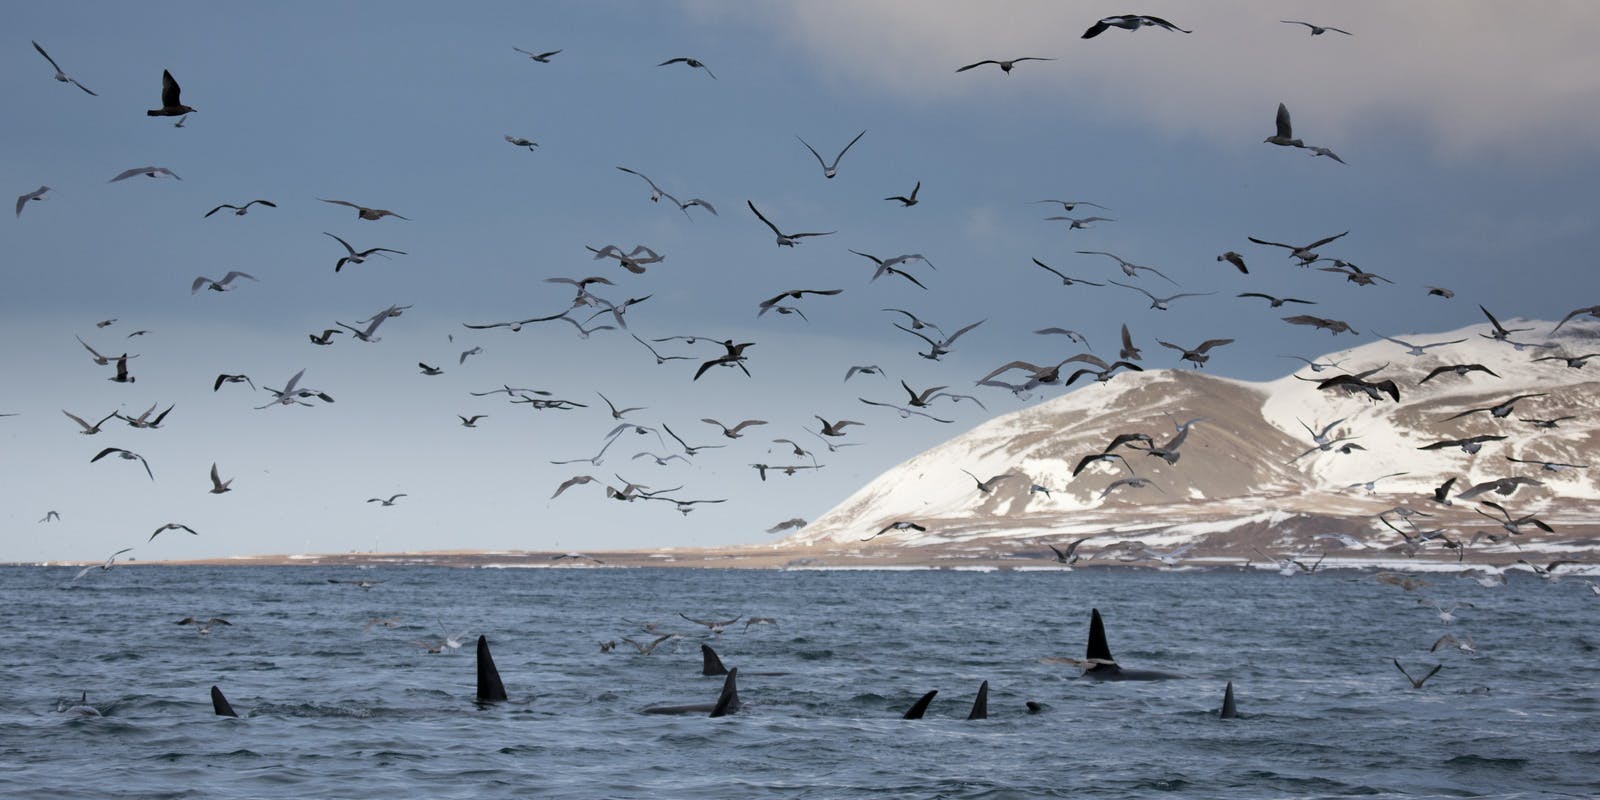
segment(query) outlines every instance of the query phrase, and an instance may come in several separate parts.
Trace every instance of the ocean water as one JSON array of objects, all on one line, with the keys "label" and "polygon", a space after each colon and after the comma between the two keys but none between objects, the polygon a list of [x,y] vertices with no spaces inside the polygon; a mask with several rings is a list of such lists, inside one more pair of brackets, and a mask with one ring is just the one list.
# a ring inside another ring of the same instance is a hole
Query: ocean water
[{"label": "ocean water", "polygon": [[[1075,572],[337,569],[121,567],[71,583],[71,568],[0,569],[0,616],[9,644],[0,679],[0,796],[95,798],[707,798],[1600,797],[1600,600],[1579,580],[1550,583],[1521,575],[1493,590],[1443,574],[1412,594],[1351,571],[1292,577],[1258,573],[1079,570]],[[1051,657],[1082,657],[1091,607],[1102,610],[1113,652],[1124,666],[1183,672],[1185,679],[1146,683],[1087,682]],[[722,679],[699,676],[701,640],[740,670],[743,710],[726,718],[641,715],[649,704],[713,702]],[[478,708],[470,639],[459,653],[430,654],[409,641],[438,637],[441,624],[453,633],[487,633],[511,702]],[[779,621],[711,635],[678,614],[708,619],[758,615]],[[643,622],[686,635],[642,656],[620,637],[649,641]],[[213,717],[207,693],[219,683],[243,718]],[[903,721],[900,714],[926,690],[940,691],[925,720]],[[1445,632],[1473,638],[1478,653],[1428,649]],[[989,720],[964,719],[982,680],[990,681]],[[1393,667],[1395,657],[1416,675],[1439,662],[1445,667],[1417,691]],[[189,615],[232,620],[206,636],[174,622]],[[1226,681],[1234,680],[1241,719],[1216,716]],[[1472,603],[1448,623],[1418,599]],[[64,713],[85,692],[102,717]],[[372,617],[399,617],[396,629],[362,627]],[[327,578],[384,580],[368,591]]]}]

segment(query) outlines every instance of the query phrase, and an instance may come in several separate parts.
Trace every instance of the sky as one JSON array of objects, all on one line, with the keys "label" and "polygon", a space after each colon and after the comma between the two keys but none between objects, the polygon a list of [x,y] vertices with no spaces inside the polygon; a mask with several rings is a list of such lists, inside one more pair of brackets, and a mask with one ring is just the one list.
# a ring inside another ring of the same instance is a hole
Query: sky
[{"label": "sky", "polygon": [[[15,195],[52,187],[0,230],[8,284],[0,305],[0,510],[0,561],[98,560],[125,546],[142,561],[267,553],[479,549],[577,550],[771,543],[776,522],[817,517],[884,470],[989,418],[1061,395],[1045,386],[1025,399],[974,383],[1009,360],[1052,363],[1083,349],[1044,327],[1078,330],[1109,361],[1127,323],[1151,368],[1181,368],[1177,352],[1156,344],[1231,337],[1204,369],[1244,381],[1280,378],[1304,358],[1388,336],[1445,331],[1497,317],[1554,319],[1600,300],[1593,259],[1600,146],[1600,54],[1591,46],[1600,8],[1587,3],[1159,2],[1138,9],[1194,31],[1120,30],[1079,38],[1100,16],[1129,10],[1096,2],[812,2],[322,3],[10,4],[1,9],[0,96],[12,124],[0,127],[0,177]],[[584,336],[561,319],[512,331],[463,326],[563,313],[575,292],[548,277],[609,279],[590,291],[614,303],[642,297],[617,328]],[[722,447],[662,466],[634,454],[682,452],[653,433],[624,432],[598,463],[550,464],[597,455],[616,423],[599,394],[634,410],[624,421]],[[1301,244],[1347,231],[1321,252],[1392,280],[1362,287],[1246,238]],[[977,397],[931,408],[946,424],[860,403],[906,401],[898,381]],[[211,387],[223,372],[281,389],[295,372],[336,402],[283,406],[243,383]],[[937,362],[890,307],[950,330],[983,320]],[[394,306],[410,306],[366,343],[343,335],[321,348],[306,337]],[[112,420],[91,437],[63,415],[139,414],[152,405],[175,408],[156,431]],[[608,501],[601,486],[626,480],[704,503],[683,515],[672,502]],[[1161,312],[1133,288],[1067,285],[1030,262],[1036,258],[1078,279],[1122,281],[1159,294],[1196,292]],[[1279,102],[1291,110],[1295,135],[1348,163],[1266,143]],[[584,407],[539,409],[476,393],[504,385],[541,390]],[[588,248],[648,246],[666,257],[635,276]],[[902,265],[927,288],[885,275],[851,250],[887,257],[919,252],[930,262]],[[693,373],[723,339],[751,343],[744,366]],[[180,82],[189,118],[156,117],[163,68]],[[1360,334],[1335,337],[1280,320],[1293,312],[1347,320]],[[787,303],[805,314],[757,314],[759,301],[790,289],[843,290]],[[332,269],[343,248],[328,235],[401,253]],[[812,464],[771,439],[798,441],[822,467],[761,478],[750,464]],[[1073,213],[1112,219],[1071,230],[1044,198],[1098,202]],[[130,384],[93,362],[76,337],[105,354],[129,353]],[[856,420],[834,453],[816,436],[817,418]],[[787,232],[835,232],[780,248],[747,201]],[[684,213],[618,165],[642,172],[668,193],[713,204]],[[1075,251],[1102,250],[1169,275],[1124,277],[1111,259]],[[406,216],[370,221],[318,198],[345,200]],[[661,354],[693,357],[660,364],[630,336],[704,338],[655,344]],[[189,291],[196,276],[215,278],[246,271],[229,292]],[[734,441],[703,420],[766,420]],[[830,180],[801,139],[830,159],[863,130]],[[30,39],[98,97],[57,81]],[[1318,305],[1271,309],[1245,291],[1300,297]],[[134,461],[89,459],[108,446],[144,455],[154,480]],[[183,179],[109,178],[142,166],[165,166]],[[259,198],[277,203],[239,216],[212,207]],[[1244,255],[1248,276],[1215,259],[1229,249]],[[552,498],[557,485],[578,474],[598,479]],[[1028,57],[1010,73],[973,61]],[[843,378],[850,365],[879,365],[885,374]],[[233,490],[209,494],[212,462]],[[916,206],[886,201],[922,182]],[[1297,19],[1352,31],[1314,36]],[[147,538],[168,521],[197,530]],[[540,64],[512,49],[561,52]],[[695,57],[708,71],[660,61]],[[488,415],[470,429],[456,415]]]}]

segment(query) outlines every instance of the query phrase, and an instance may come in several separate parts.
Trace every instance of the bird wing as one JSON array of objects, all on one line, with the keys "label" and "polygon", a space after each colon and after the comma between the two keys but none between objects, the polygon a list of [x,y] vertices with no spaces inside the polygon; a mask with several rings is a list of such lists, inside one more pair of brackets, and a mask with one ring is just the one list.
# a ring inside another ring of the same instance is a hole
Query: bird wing
[{"label": "bird wing", "polygon": [[998,64],[998,61],[990,60],[984,60],[979,62],[978,62],[961,67],[956,70],[957,73],[969,70],[982,65],[989,64]]},{"label": "bird wing", "polygon": [[181,88],[168,71],[163,69],[161,99],[164,107],[171,108],[181,104],[180,99]]},{"label": "bird wing", "polygon": [[[778,236],[785,236],[782,232],[755,207],[752,201],[747,200],[747,205],[758,218]],[[820,156],[817,158],[820,160]]]},{"label": "bird wing", "polygon": [[864,129],[845,146],[834,160],[835,169],[845,153],[861,138],[862,138],[867,131]]},{"label": "bird wing", "polygon": [[1276,114],[1275,120],[1277,137],[1285,139],[1291,139],[1293,138],[1290,114],[1284,103],[1280,102]]}]

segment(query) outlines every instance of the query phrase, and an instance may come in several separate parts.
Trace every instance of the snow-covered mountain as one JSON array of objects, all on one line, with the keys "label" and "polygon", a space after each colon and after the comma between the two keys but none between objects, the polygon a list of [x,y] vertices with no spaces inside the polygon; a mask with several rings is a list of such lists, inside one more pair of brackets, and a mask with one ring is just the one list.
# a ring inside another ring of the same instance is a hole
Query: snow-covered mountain
[{"label": "snow-covered mountain", "polygon": [[[1379,523],[1377,514],[1402,504],[1435,516],[1415,518],[1419,532],[1443,528],[1453,540],[1505,531],[1478,501],[1495,500],[1517,517],[1533,513],[1557,531],[1547,535],[1524,523],[1515,539],[1498,543],[1480,541],[1466,557],[1496,560],[1600,547],[1600,470],[1511,462],[1507,457],[1584,466],[1600,455],[1600,416],[1593,408],[1600,389],[1600,357],[1589,369],[1539,357],[1600,352],[1600,328],[1570,322],[1552,336],[1553,323],[1518,321],[1507,325],[1532,328],[1501,341],[1483,324],[1448,333],[1399,336],[1418,345],[1461,340],[1417,354],[1383,339],[1314,360],[1338,367],[1306,367],[1275,381],[1255,383],[1212,377],[1192,369],[1124,373],[985,423],[888,470],[782,544],[845,549],[923,547],[990,553],[1027,549],[1049,553],[1043,545],[1094,534],[1085,553],[1134,539],[1158,549],[1196,542],[1192,555],[1245,559],[1257,548],[1276,554],[1352,548],[1324,535],[1346,533],[1370,553],[1404,543],[1403,537]],[[1075,478],[1070,474],[1081,457],[1099,452],[1119,433],[1147,432],[1158,445],[1173,437],[1178,424],[1197,418],[1174,463],[1127,447],[1117,449],[1128,462],[1094,462]],[[1394,380],[1400,399],[1316,388],[1319,379],[1376,369],[1371,381]],[[1470,500],[1455,497],[1477,483],[1520,476],[1539,480],[1508,495],[1489,490]],[[1499,435],[1471,454],[1458,447],[1419,449],[1435,442]],[[1493,372],[1444,373],[1418,385],[1436,366],[1480,364]],[[1516,395],[1529,395],[1502,417],[1483,410],[1452,419],[1459,412],[1495,406]],[[1337,445],[1317,451],[1309,432],[1333,424],[1328,435]],[[893,531],[861,544],[885,526],[904,519],[928,529]],[[1434,488],[1453,476],[1449,506],[1433,501]],[[1131,471],[1151,485],[1107,488]],[[1457,554],[1434,544],[1421,550],[1454,561]],[[984,493],[976,482],[1013,472]]]}]

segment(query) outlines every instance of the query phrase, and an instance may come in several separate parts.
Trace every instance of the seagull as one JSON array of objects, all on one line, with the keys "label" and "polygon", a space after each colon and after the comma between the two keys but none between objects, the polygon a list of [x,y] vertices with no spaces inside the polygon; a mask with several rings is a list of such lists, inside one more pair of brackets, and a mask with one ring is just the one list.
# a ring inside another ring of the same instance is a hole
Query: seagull
[{"label": "seagull", "polygon": [[1276,133],[1272,136],[1267,137],[1263,142],[1281,146],[1304,147],[1302,140],[1293,137],[1290,114],[1284,103],[1280,102],[1276,114]]},{"label": "seagull", "polygon": [[766,218],[762,214],[753,204],[753,202],[747,200],[747,205],[756,216],[773,231],[776,236],[776,241],[779,246],[794,247],[798,239],[806,237],[830,235],[837,232],[835,231],[816,233],[805,233],[785,234]]},{"label": "seagull", "polygon": [[133,168],[123,171],[107,182],[117,182],[138,175],[155,178],[161,175],[166,175],[178,180],[182,180],[180,176],[165,167],[152,166]]},{"label": "seagull", "polygon": [[1562,326],[1575,317],[1586,315],[1592,318],[1600,319],[1600,305],[1594,305],[1573,310],[1563,317],[1563,318],[1551,331],[1552,334],[1559,330]]},{"label": "seagull", "polygon": [[1473,364],[1460,364],[1444,365],[1434,369],[1418,382],[1418,386],[1437,376],[1447,373],[1464,376],[1471,372],[1483,372],[1497,378],[1502,377],[1482,364]]},{"label": "seagull", "polygon": [[1219,262],[1225,261],[1238,269],[1241,274],[1248,274],[1248,269],[1242,255],[1234,251],[1230,250],[1217,256],[1215,260]]},{"label": "seagull", "polygon": [[1246,292],[1235,295],[1240,298],[1259,298],[1266,299],[1272,308],[1280,307],[1286,303],[1309,304],[1316,304],[1315,301],[1311,301],[1290,297],[1286,297],[1280,298],[1269,294],[1258,292]]},{"label": "seagull", "polygon": [[1117,489],[1125,486],[1132,488],[1154,488],[1165,494],[1164,490],[1147,478],[1134,476],[1114,481],[1105,488],[1100,495],[1100,499],[1105,499],[1109,494]]},{"label": "seagull", "polygon": [[911,207],[918,203],[917,195],[920,190],[920,180],[916,182],[913,190],[909,196],[893,196],[882,198],[886,201],[894,200],[900,202],[903,207]]},{"label": "seagull", "polygon": [[217,617],[213,617],[203,620],[190,616],[178,621],[174,623],[181,626],[186,625],[193,625],[198,626],[197,633],[201,635],[206,635],[210,633],[212,627],[216,625],[231,626],[231,622],[225,618]]},{"label": "seagull", "polygon": [[693,457],[699,450],[721,448],[726,445],[710,445],[690,446],[674,433],[664,422],[661,427],[685,450],[686,455]]},{"label": "seagull", "polygon": [[108,379],[114,382],[123,383],[132,383],[137,379],[129,374],[127,368],[127,361],[129,356],[124,355],[116,360],[116,374]]},{"label": "seagull", "polygon": [[210,479],[212,483],[212,487],[208,492],[214,494],[221,494],[232,490],[230,487],[233,478],[223,482],[220,478],[216,462],[214,462],[210,471]]},{"label": "seagull", "polygon": [[1451,634],[1447,633],[1437,639],[1430,649],[1430,652],[1435,652],[1440,648],[1446,646],[1454,647],[1462,651],[1470,654],[1476,652],[1473,640],[1469,637],[1463,636],[1459,638]]},{"label": "seagull", "polygon": [[1517,562],[1526,565],[1537,575],[1542,579],[1554,582],[1559,582],[1559,577],[1555,575],[1555,570],[1561,566],[1569,564],[1577,564],[1581,562],[1570,560],[1560,560],[1552,561],[1548,566],[1542,567],[1523,559],[1518,559]]},{"label": "seagull", "polygon": [[822,167],[825,178],[830,179],[835,177],[839,162],[847,151],[866,133],[865,128],[844,147],[834,159],[831,165],[825,162],[817,151],[802,139],[799,140],[814,156]]},{"label": "seagull", "polygon": [[561,49],[539,53],[535,53],[513,46],[513,50],[528,56],[532,60],[539,63],[550,63],[551,57],[563,51]]},{"label": "seagull", "polygon": [[1319,255],[1314,252],[1315,248],[1332,242],[1348,234],[1349,230],[1340,234],[1323,238],[1304,246],[1299,246],[1263,240],[1252,236],[1246,238],[1255,243],[1270,246],[1281,247],[1290,250],[1290,255],[1300,261],[1302,266],[1308,265],[1318,260]]},{"label": "seagull", "polygon": [[[1335,336],[1342,332],[1358,333],[1345,321],[1322,318],[1310,315],[1295,315],[1281,318],[1286,322],[1297,325],[1307,325],[1319,329],[1325,329]],[[1318,364],[1307,361],[1314,371],[1320,371]],[[1336,366],[1334,363],[1320,366]]]},{"label": "seagull", "polygon": [[1345,489],[1362,488],[1369,492],[1376,492],[1375,486],[1378,482],[1387,478],[1403,476],[1409,473],[1401,471],[1385,474],[1364,482],[1351,483],[1344,487]]},{"label": "seagull", "polygon": [[1090,223],[1102,221],[1117,221],[1114,219],[1097,216],[1093,216],[1078,218],[1057,215],[1044,218],[1047,221],[1066,221],[1070,223],[1069,230],[1087,230]]},{"label": "seagull", "polygon": [[1396,667],[1405,677],[1414,689],[1421,689],[1425,683],[1442,669],[1442,664],[1433,666],[1430,671],[1419,679],[1414,677],[1402,667],[1396,658],[1392,661]]},{"label": "seagull", "polygon": [[927,353],[917,353],[923,357],[932,360],[939,360],[942,355],[948,354],[953,343],[965,333],[982,324],[987,320],[980,320],[957,330],[954,334],[937,341],[911,328],[907,328],[896,323],[894,327],[913,334],[929,343],[931,350]]},{"label": "seagull", "polygon": [[891,403],[872,401],[865,398],[858,398],[862,403],[875,406],[879,406],[891,408],[897,411],[903,419],[908,419],[913,415],[924,416],[937,422],[949,424],[954,422],[953,420],[943,419],[916,409],[904,407]]},{"label": "seagull", "polygon": [[1479,309],[1488,319],[1493,329],[1492,333],[1487,335],[1479,334],[1484,338],[1491,339],[1497,341],[1508,341],[1510,334],[1520,332],[1531,330],[1531,328],[1507,329],[1497,320],[1493,314],[1480,304]]},{"label": "seagull", "polygon": [[586,484],[598,480],[590,475],[578,475],[570,478],[559,484],[555,492],[552,494],[551,499],[558,497],[569,488],[576,485]]},{"label": "seagull", "polygon": [[[97,94],[80,83],[76,80],[66,75],[52,57],[34,40],[32,44],[36,51],[48,61],[55,70],[54,79],[59,82],[67,83],[71,83],[92,96],[98,96]],[[174,101],[176,98],[176,94],[174,94]]]},{"label": "seagull", "polygon": [[1534,464],[1538,464],[1543,471],[1559,472],[1564,469],[1588,469],[1589,465],[1536,460],[1529,460],[1506,456],[1506,460],[1516,463]]},{"label": "seagull", "polygon": [[347,242],[334,234],[323,232],[327,235],[339,242],[347,251],[347,256],[341,258],[336,262],[335,271],[339,272],[346,263],[357,264],[364,263],[366,259],[376,253],[385,253],[406,254],[405,252],[387,248],[377,247],[358,252]]},{"label": "seagull", "polygon": [[980,480],[971,472],[961,468],[962,471],[974,480],[976,488],[980,493],[987,494],[992,493],[1002,480],[1012,478],[1019,478],[1024,476],[1014,472],[1007,472],[995,475],[985,480]]},{"label": "seagull", "polygon": [[1463,411],[1449,417],[1444,418],[1444,422],[1481,412],[1488,412],[1493,418],[1503,418],[1509,415],[1514,409],[1515,404],[1521,400],[1545,396],[1545,392],[1516,395],[1491,407],[1474,408]]},{"label": "seagull", "polygon": [[768,424],[767,421],[754,419],[748,420],[744,420],[730,427],[723,424],[712,418],[702,418],[702,422],[714,425],[720,428],[724,437],[731,439],[741,438],[741,432],[744,428],[749,427]]},{"label": "seagull", "polygon": [[[813,294],[826,296],[839,295],[843,289],[818,290],[802,289],[795,289],[785,291],[777,295],[759,302],[758,316],[764,315],[768,310],[775,310],[781,313],[799,313],[798,309],[778,305],[782,300],[787,299],[801,300],[804,294]],[[803,320],[805,315],[800,314]]]},{"label": "seagull", "polygon": [[96,568],[105,571],[112,569],[117,557],[122,554],[133,550],[133,548],[123,548],[110,555],[102,564],[85,567],[78,572],[72,580],[77,581]]},{"label": "seagull", "polygon": [[91,426],[86,420],[63,409],[62,413],[80,425],[83,428],[79,432],[84,435],[93,435],[101,432],[101,426],[107,421],[118,416],[118,412],[114,411],[104,417]]},{"label": "seagull", "polygon": [[1213,339],[1207,340],[1193,348],[1188,348],[1157,339],[1158,343],[1171,349],[1180,351],[1181,359],[1193,363],[1197,368],[1201,367],[1209,358],[1207,351],[1212,348],[1232,343],[1234,340],[1230,338],[1224,339]]},{"label": "seagull", "polygon": [[325,329],[320,336],[317,334],[309,334],[310,341],[315,344],[324,346],[333,344],[330,336],[345,333],[337,329]]},{"label": "seagull", "polygon": [[821,424],[820,430],[822,435],[832,437],[841,437],[845,435],[844,428],[850,425],[861,425],[862,423],[855,421],[842,419],[831,423],[818,415],[813,415]]},{"label": "seagull", "polygon": [[1476,484],[1467,490],[1457,495],[1457,499],[1472,499],[1491,490],[1503,496],[1509,496],[1513,494],[1522,486],[1541,486],[1545,484],[1538,480],[1521,476],[1516,476],[1496,479]]},{"label": "seagull", "polygon": [[382,507],[386,507],[393,506],[398,498],[409,496],[403,493],[392,494],[388,499],[374,497],[367,500],[368,503],[380,503]]},{"label": "seagull", "polygon": [[1278,357],[1290,358],[1298,360],[1306,363],[1313,373],[1321,372],[1323,369],[1338,368],[1342,362],[1335,362],[1330,360],[1329,362],[1318,362],[1307,359],[1301,356],[1289,355],[1279,355]]},{"label": "seagull", "polygon": [[747,357],[742,353],[750,346],[754,346],[754,342],[734,343],[730,338],[721,343],[726,352],[721,356],[703,362],[694,375],[693,380],[697,380],[710,368],[714,366],[738,366],[748,377],[750,373],[743,363]]},{"label": "seagull", "polygon": [[337,584],[352,585],[365,591],[369,591],[373,587],[387,581],[383,580],[372,580],[368,579],[348,580],[329,578],[325,582],[332,584]]},{"label": "seagull", "polygon": [[443,373],[443,369],[435,366],[430,366],[423,362],[418,362],[419,368],[422,374],[430,376],[435,376]]},{"label": "seagull", "polygon": [[1306,26],[1310,29],[1309,35],[1314,36],[1320,35],[1330,31],[1341,33],[1347,35],[1353,35],[1348,31],[1334,27],[1328,26],[1320,26],[1308,22],[1288,20],[1279,21],[1286,24],[1294,24]]},{"label": "seagull", "polygon": [[1077,551],[1083,543],[1093,537],[1091,536],[1086,536],[1070,542],[1064,551],[1052,544],[1046,543],[1054,554],[1056,560],[1061,564],[1071,565],[1081,558],[1077,555]]},{"label": "seagull", "polygon": [[154,429],[160,428],[161,423],[174,406],[172,405],[151,420],[150,416],[155,410],[158,404],[152,404],[152,406],[137,417],[129,417],[125,415],[117,414],[133,428]]},{"label": "seagull", "polygon": [[874,365],[856,365],[848,368],[844,380],[847,381],[856,374],[874,374],[882,377],[886,377],[881,367]]},{"label": "seagull", "polygon": [[225,208],[232,209],[235,216],[244,216],[252,205],[259,204],[272,208],[277,208],[276,204],[270,201],[262,199],[254,199],[241,206],[230,204],[222,204],[217,206],[206,213],[202,218],[207,218],[220,210]]},{"label": "seagull", "polygon": [[539,146],[537,142],[525,138],[508,135],[503,135],[504,140],[520,148],[525,148],[532,152]]},{"label": "seagull", "polygon": [[60,521],[61,518],[59,512],[51,509],[48,513],[37,522],[41,523],[45,523],[53,521]]},{"label": "seagull", "polygon": [[229,271],[221,280],[214,280],[201,276],[195,278],[191,286],[191,294],[195,294],[203,288],[218,292],[230,291],[229,284],[236,278],[245,278],[254,281],[259,281],[253,275],[240,271]]},{"label": "seagull", "polygon": [[1184,33],[1191,33],[1193,31],[1182,29],[1163,19],[1155,16],[1126,14],[1107,17],[1100,20],[1085,31],[1081,38],[1088,39],[1093,38],[1113,27],[1119,28],[1130,31],[1136,31],[1142,27],[1151,26],[1160,27],[1167,30]]},{"label": "seagull", "polygon": [[180,96],[181,88],[168,71],[163,69],[161,97],[162,108],[158,109],[147,110],[147,116],[181,116],[198,110],[194,108],[180,103]]},{"label": "seagull", "polygon": [[705,620],[689,617],[681,612],[679,612],[679,616],[690,622],[707,627],[712,634],[719,634],[723,632],[730,626],[742,619],[742,615],[726,621]]},{"label": "seagull", "polygon": [[1481,515],[1492,520],[1496,520],[1508,533],[1515,535],[1521,533],[1520,527],[1525,524],[1530,524],[1548,533],[1554,533],[1553,528],[1532,515],[1528,515],[1516,518],[1512,518],[1507,510],[1495,501],[1481,500],[1480,505],[1487,506],[1498,511],[1503,519],[1499,519],[1476,508],[1474,510]]},{"label": "seagull", "polygon": [[121,448],[111,447],[107,447],[101,451],[91,459],[91,464],[110,454],[115,454],[119,457],[125,460],[137,460],[143,464],[148,476],[153,481],[153,473],[144,457],[138,454]]},{"label": "seagull", "polygon": [[985,60],[964,66],[955,70],[957,73],[966,71],[982,65],[991,64],[995,64],[1001,69],[1004,74],[1009,75],[1015,64],[1022,61],[1035,60],[1043,60],[1047,61],[1058,60],[1054,58],[1032,57],[1022,57],[1020,58],[1005,60]]},{"label": "seagull", "polygon": [[670,65],[676,63],[682,63],[691,68],[703,69],[711,78],[715,79],[716,77],[704,63],[694,58],[688,57],[675,57],[662,62],[657,67]]},{"label": "seagull", "polygon": [[913,284],[925,290],[928,288],[909,273],[895,268],[894,264],[910,260],[911,256],[902,256],[886,260],[860,251],[850,250],[850,252],[868,259],[875,263],[876,269],[870,281],[875,281],[884,274],[893,274],[902,277]]},{"label": "seagull", "polygon": [[460,420],[463,427],[473,428],[477,428],[477,421],[486,417],[489,415],[483,414],[479,414],[469,417],[461,415],[457,415]]},{"label": "seagull", "polygon": [[130,356],[125,353],[118,357],[110,357],[100,354],[79,337],[75,337],[80,343],[91,355],[92,359],[97,365],[104,366],[109,366],[112,362],[121,358],[138,357],[136,356]]},{"label": "seagull", "polygon": [[1479,435],[1467,438],[1452,440],[1443,440],[1419,447],[1418,450],[1439,450],[1459,447],[1462,451],[1468,454],[1474,454],[1480,451],[1484,443],[1503,440],[1508,437],[1501,435]]},{"label": "seagull", "polygon": [[927,528],[921,525],[911,521],[900,520],[889,523],[870,536],[859,541],[869,541],[891,531],[904,531],[909,530],[919,532],[926,532]]},{"label": "seagull", "polygon": [[1592,353],[1584,355],[1576,356],[1558,355],[1537,357],[1531,360],[1536,362],[1541,361],[1561,361],[1569,368],[1576,369],[1580,369],[1584,368],[1588,360],[1593,358],[1600,357],[1600,353]]},{"label": "seagull", "polygon": [[292,405],[298,403],[304,405],[309,405],[304,399],[311,397],[317,397],[330,404],[334,400],[327,393],[298,388],[298,384],[306,369],[301,369],[290,378],[282,390],[265,387],[266,391],[274,395],[275,399],[271,402],[256,409],[264,409],[274,405]]},{"label": "seagull", "polygon": [[1362,286],[1373,285],[1375,281],[1381,281],[1392,284],[1392,281],[1376,273],[1366,272],[1354,264],[1337,259],[1333,259],[1335,266],[1318,268],[1322,271],[1334,272],[1345,275],[1347,280]]},{"label": "seagull", "polygon": [[380,338],[373,335],[378,327],[391,316],[398,316],[398,307],[391,306],[383,311],[366,321],[367,326],[364,330],[341,322],[335,322],[350,332],[356,338],[362,341],[372,343],[380,341]]},{"label": "seagull", "polygon": [[357,209],[359,219],[368,220],[379,220],[386,216],[393,216],[400,219],[409,221],[409,219],[394,212],[383,209],[368,208],[348,201],[317,198],[322,202],[341,205]]},{"label": "seagull", "polygon": [[800,518],[792,518],[780,522],[769,528],[764,531],[769,534],[779,533],[784,531],[804,528],[808,524],[807,520]]},{"label": "seagull", "polygon": [[1438,296],[1445,299],[1450,299],[1455,296],[1455,292],[1445,287],[1433,286],[1426,286],[1428,296]]},{"label": "seagull", "polygon": [[1063,285],[1085,284],[1090,286],[1103,287],[1103,283],[1096,283],[1077,278],[1070,277],[1035,258],[1031,259],[1034,264],[1061,278]]},{"label": "seagull", "polygon": [[30,201],[39,201],[45,199],[43,195],[51,190],[51,187],[42,184],[39,188],[33,191],[19,196],[16,203],[16,214],[19,218],[24,206]]},{"label": "seagull", "polygon": [[151,535],[148,541],[152,541],[161,533],[171,530],[182,530],[194,535],[198,535],[196,531],[183,524],[170,522],[164,524],[156,529]]},{"label": "seagull", "polygon": [[1151,308],[1158,310],[1168,310],[1170,302],[1183,297],[1212,295],[1217,292],[1189,293],[1181,293],[1166,297],[1157,297],[1143,288],[1111,280],[1110,283],[1142,293],[1151,300]]},{"label": "seagull", "polygon": [[1103,251],[1074,251],[1080,254],[1097,254],[1109,257],[1117,261],[1124,273],[1130,277],[1137,277],[1137,270],[1145,270],[1151,272],[1176,285],[1178,283],[1155,268],[1131,263],[1111,253]]},{"label": "seagull", "polygon": [[1108,451],[1091,454],[1080,459],[1072,472],[1073,478],[1078,475],[1092,463],[1103,461],[1107,462],[1114,460],[1121,462],[1131,475],[1133,471],[1123,455]]},{"label": "seagull", "polygon": [[1305,145],[1304,147],[1311,152],[1312,157],[1327,157],[1339,163],[1343,164],[1347,163],[1329,148],[1312,145]]},{"label": "seagull", "polygon": [[657,365],[663,364],[670,360],[695,360],[690,356],[663,356],[658,352],[647,342],[636,335],[632,335],[634,339],[646,348],[656,360]]}]

